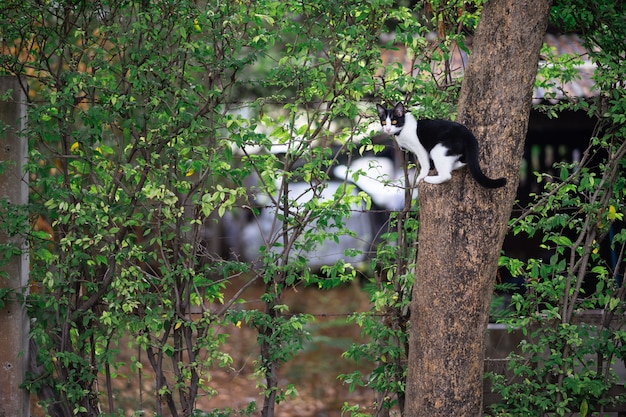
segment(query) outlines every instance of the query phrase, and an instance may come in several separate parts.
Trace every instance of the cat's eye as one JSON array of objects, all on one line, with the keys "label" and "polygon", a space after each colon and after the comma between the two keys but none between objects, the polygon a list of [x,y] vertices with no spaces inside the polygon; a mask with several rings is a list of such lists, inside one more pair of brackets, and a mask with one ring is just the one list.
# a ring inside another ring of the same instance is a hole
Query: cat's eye
[{"label": "cat's eye", "polygon": [[386,125],[386,121],[381,121],[381,123],[383,126]]},{"label": "cat's eye", "polygon": [[390,122],[394,125],[397,124],[397,120],[393,120]]}]

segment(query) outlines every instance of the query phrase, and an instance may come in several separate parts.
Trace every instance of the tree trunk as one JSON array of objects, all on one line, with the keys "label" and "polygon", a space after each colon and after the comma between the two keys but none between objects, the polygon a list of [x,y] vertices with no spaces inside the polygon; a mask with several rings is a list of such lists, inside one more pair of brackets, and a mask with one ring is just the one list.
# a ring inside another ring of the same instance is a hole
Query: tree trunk
[{"label": "tree trunk", "polygon": [[480,416],[482,412],[484,341],[497,263],[515,196],[539,55],[548,20],[550,0],[493,0],[486,2],[475,37],[470,61],[465,73],[458,110],[458,121],[467,125],[479,140],[481,165],[487,175],[493,178],[507,176],[506,188],[488,190],[478,185],[465,169],[455,171],[452,181],[439,185],[419,184],[420,213],[419,248],[411,309],[410,351],[406,391],[407,397],[406,416]]}]

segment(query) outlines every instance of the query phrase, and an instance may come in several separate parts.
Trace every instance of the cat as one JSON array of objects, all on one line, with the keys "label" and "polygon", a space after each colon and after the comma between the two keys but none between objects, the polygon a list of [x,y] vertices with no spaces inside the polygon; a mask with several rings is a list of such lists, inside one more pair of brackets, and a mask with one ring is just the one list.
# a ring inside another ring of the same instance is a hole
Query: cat
[{"label": "cat", "polygon": [[[395,136],[396,141],[401,148],[411,151],[416,155],[420,166],[417,182],[423,180],[428,183],[439,184],[450,180],[452,171],[467,165],[471,176],[482,186],[488,188],[499,188],[506,185],[506,178],[490,179],[481,170],[478,159],[478,141],[468,128],[461,124],[452,121],[436,119],[432,120],[426,119],[418,120],[408,112],[400,101],[393,109],[387,109],[379,104],[376,105],[382,128],[383,133]],[[438,175],[429,176],[431,158]]]}]

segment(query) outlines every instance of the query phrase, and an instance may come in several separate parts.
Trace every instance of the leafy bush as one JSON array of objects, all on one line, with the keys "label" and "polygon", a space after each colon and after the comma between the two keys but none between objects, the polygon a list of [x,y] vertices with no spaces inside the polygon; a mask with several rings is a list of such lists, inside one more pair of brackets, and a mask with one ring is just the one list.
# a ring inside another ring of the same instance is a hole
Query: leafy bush
[{"label": "leafy bush", "polygon": [[[374,47],[388,8],[387,1],[340,3],[258,1],[199,2],[49,1],[6,1],[0,14],[3,29],[0,73],[17,76],[29,93],[29,121],[27,130],[32,196],[27,212],[49,218],[56,238],[31,233],[33,293],[28,297],[29,316],[33,318],[32,339],[37,365],[27,383],[50,415],[116,415],[122,412],[111,383],[126,368],[154,377],[155,390],[149,406],[158,414],[191,415],[199,395],[213,396],[210,369],[231,366],[232,358],[222,350],[228,324],[247,325],[257,330],[260,349],[257,371],[265,398],[262,415],[274,415],[273,406],[296,390],[278,383],[277,368],[300,351],[307,336],[304,324],[313,318],[307,315],[287,315],[281,296],[286,287],[311,284],[331,287],[354,278],[354,268],[344,263],[328,266],[332,280],[320,281],[307,267],[303,254],[351,232],[343,224],[354,205],[367,204],[367,198],[345,183],[328,201],[321,200],[333,162],[328,145],[336,142],[344,153],[362,145],[355,137],[361,132],[359,100],[373,91],[379,51]],[[225,248],[227,217],[245,214],[257,219],[262,209],[253,198],[263,194],[273,208],[277,233],[267,236],[256,263],[244,262]],[[264,311],[239,309],[240,293],[255,283],[265,284]],[[153,370],[144,369],[138,357],[124,363],[116,355],[122,348],[137,350]],[[312,199],[305,203],[289,190],[294,179],[305,183]],[[226,287],[242,275],[245,282],[230,300],[226,297]],[[270,151],[276,144],[287,148],[282,157]]]},{"label": "leafy bush", "polygon": [[[510,354],[509,375],[491,375],[494,391],[502,395],[502,402],[493,406],[494,415],[567,415],[576,411],[582,416],[604,411],[607,405],[624,404],[624,395],[610,391],[619,381],[612,367],[614,362],[624,362],[624,288],[622,284],[626,231],[623,227],[626,190],[625,166],[626,162],[626,131],[621,120],[626,106],[623,94],[615,89],[623,80],[624,62],[614,55],[616,46],[611,39],[623,37],[626,31],[618,11],[607,7],[604,2],[579,3],[564,1],[556,4],[553,10],[555,19],[569,29],[576,28],[584,33],[586,45],[596,66],[594,78],[599,94],[596,100],[562,102],[548,111],[577,110],[598,118],[596,130],[581,160],[572,164],[562,163],[556,166],[557,175],[537,174],[537,180],[544,184],[543,192],[535,196],[532,205],[519,217],[510,221],[513,234],[539,235],[547,256],[543,259],[516,260],[503,257],[500,262],[513,274],[526,276],[526,295],[513,295],[511,316],[503,321],[512,329],[521,329],[527,337],[519,347],[521,352]],[[551,70],[571,75],[572,62],[562,60]]]}]

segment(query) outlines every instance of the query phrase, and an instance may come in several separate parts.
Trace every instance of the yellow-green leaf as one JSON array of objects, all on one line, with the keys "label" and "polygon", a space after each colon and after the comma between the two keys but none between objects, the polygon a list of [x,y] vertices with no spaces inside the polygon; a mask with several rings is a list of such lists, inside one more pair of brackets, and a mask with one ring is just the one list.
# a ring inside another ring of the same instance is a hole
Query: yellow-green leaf
[{"label": "yellow-green leaf", "polygon": [[580,417],[586,417],[586,416],[588,412],[588,404],[586,399],[583,399],[581,403],[580,410],[579,415],[580,413]]}]

